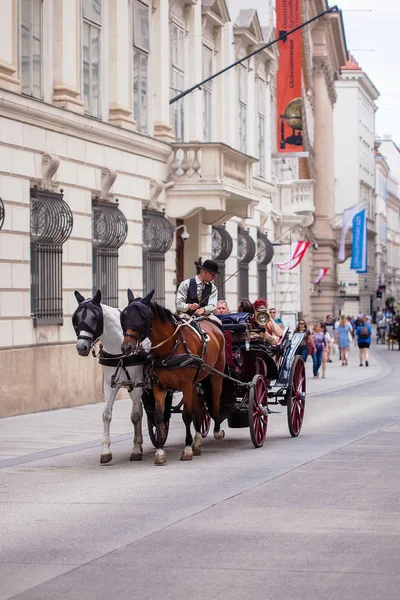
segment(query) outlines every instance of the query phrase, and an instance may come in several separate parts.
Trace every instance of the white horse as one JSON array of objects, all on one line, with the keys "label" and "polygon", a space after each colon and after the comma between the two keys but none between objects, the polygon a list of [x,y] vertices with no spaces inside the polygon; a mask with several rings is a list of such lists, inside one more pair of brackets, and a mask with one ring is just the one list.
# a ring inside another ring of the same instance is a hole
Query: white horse
[{"label": "white horse", "polygon": [[[75,291],[75,296],[78,302],[78,307],[72,318],[73,325],[78,339],[76,348],[80,356],[87,356],[96,341],[100,341],[103,347],[101,356],[102,362],[116,364],[121,357],[121,346],[123,339],[123,333],[120,321],[120,311],[116,308],[101,304],[101,292],[98,290],[93,298],[85,299],[79,292]],[[116,371],[116,366],[108,366],[102,365],[104,380],[104,394],[105,406],[102,417],[104,425],[100,463],[105,464],[112,460],[110,433],[110,428],[113,407],[117,393],[120,387],[117,382],[114,388],[111,384],[111,380]],[[131,420],[134,427],[133,449],[130,457],[130,461],[141,461],[143,452],[143,442],[142,427],[143,409],[141,400],[142,388],[135,388],[129,392],[132,402]],[[122,379],[127,379],[126,371],[130,381],[143,381],[143,363],[125,366],[121,374]]]}]

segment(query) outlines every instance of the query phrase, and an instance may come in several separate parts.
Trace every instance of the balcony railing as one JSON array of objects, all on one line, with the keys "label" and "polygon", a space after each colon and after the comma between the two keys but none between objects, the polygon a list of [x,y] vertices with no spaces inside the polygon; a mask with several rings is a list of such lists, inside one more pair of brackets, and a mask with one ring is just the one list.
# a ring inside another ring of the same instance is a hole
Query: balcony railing
[{"label": "balcony railing", "polygon": [[294,180],[277,183],[280,190],[281,208],[282,213],[289,214],[300,214],[306,212],[314,212],[313,188],[314,184],[314,180]]}]

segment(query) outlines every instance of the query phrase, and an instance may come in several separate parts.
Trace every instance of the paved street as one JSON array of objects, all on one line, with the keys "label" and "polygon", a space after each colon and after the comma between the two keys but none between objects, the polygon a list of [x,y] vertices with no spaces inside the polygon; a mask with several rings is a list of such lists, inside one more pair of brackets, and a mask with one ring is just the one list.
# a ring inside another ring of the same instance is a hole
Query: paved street
[{"label": "paved street", "polygon": [[267,442],[261,450],[253,449],[247,430],[228,430],[225,440],[218,443],[209,436],[203,445],[203,455],[189,463],[178,462],[183,445],[183,428],[179,416],[174,416],[167,448],[168,464],[161,468],[153,467],[153,450],[146,434],[143,463],[130,463],[131,437],[128,400],[118,401],[112,427],[114,462],[104,467],[99,466],[102,404],[0,420],[1,513],[0,600],[15,598],[22,600],[92,600],[110,597],[120,600],[141,598],[162,599],[285,599],[293,597],[310,600],[399,599],[400,526],[398,460],[400,450],[399,353],[375,346],[368,369],[358,367],[358,352],[352,348],[349,367],[342,367],[337,359],[329,365],[326,380],[313,380],[309,363],[307,411],[302,433],[298,439],[289,438],[284,410],[270,416]]}]

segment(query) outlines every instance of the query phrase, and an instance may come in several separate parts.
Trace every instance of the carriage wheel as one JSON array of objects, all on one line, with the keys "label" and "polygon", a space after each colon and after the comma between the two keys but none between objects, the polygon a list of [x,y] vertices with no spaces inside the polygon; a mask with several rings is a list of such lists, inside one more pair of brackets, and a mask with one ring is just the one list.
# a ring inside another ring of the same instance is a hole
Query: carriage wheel
[{"label": "carriage wheel", "polygon": [[210,415],[206,406],[205,404],[202,410],[202,419],[200,427],[200,431],[203,438],[205,438],[208,434],[210,429],[211,421]]},{"label": "carriage wheel", "polygon": [[290,373],[288,389],[286,394],[287,410],[287,415],[289,431],[292,437],[296,437],[299,435],[302,425],[304,417],[306,394],[306,382],[305,365],[301,356],[295,356]]},{"label": "carriage wheel", "polygon": [[[154,447],[156,448],[158,447],[157,440],[157,431],[155,422],[154,418],[154,414],[147,414],[148,433],[151,441]],[[164,421],[165,435],[164,446],[168,438],[170,418]]]},{"label": "carriage wheel", "polygon": [[257,448],[262,447],[266,439],[268,422],[268,402],[267,389],[263,375],[259,374],[254,376],[252,382],[252,386],[249,392],[249,404],[248,411],[250,434],[253,445]]}]

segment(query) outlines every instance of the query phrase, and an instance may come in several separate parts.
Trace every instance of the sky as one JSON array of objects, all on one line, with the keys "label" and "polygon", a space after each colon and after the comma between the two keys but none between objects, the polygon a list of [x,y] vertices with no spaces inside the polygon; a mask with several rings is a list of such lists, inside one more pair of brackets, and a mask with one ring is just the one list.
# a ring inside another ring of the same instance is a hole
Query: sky
[{"label": "sky", "polygon": [[[366,73],[380,93],[380,97],[377,103],[379,108],[376,114],[376,131],[377,135],[391,134],[394,141],[400,145],[400,0],[337,0],[337,5],[343,12],[348,50],[353,54],[360,66]],[[335,2],[330,0],[329,4],[333,6]]]}]

